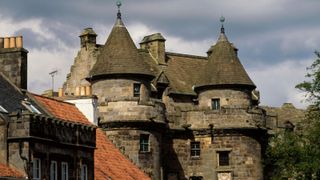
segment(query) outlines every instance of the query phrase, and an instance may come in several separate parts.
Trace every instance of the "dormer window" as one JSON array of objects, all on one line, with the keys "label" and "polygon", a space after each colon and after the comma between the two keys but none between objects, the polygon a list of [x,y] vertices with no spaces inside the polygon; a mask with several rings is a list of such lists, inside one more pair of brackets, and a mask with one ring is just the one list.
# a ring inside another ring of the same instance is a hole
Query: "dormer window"
[{"label": "dormer window", "polygon": [[214,110],[219,110],[220,108],[220,99],[218,98],[214,98],[216,99],[212,99],[211,102],[211,109]]},{"label": "dormer window", "polygon": [[0,112],[4,113],[8,113],[8,111],[0,105]]},{"label": "dormer window", "polygon": [[30,111],[30,112],[38,114],[41,114],[41,112],[34,106],[28,101],[24,100],[23,102],[22,100],[22,105]]},{"label": "dormer window", "polygon": [[134,83],[133,86],[133,96],[136,97],[140,97],[140,94],[141,84],[137,83]]}]

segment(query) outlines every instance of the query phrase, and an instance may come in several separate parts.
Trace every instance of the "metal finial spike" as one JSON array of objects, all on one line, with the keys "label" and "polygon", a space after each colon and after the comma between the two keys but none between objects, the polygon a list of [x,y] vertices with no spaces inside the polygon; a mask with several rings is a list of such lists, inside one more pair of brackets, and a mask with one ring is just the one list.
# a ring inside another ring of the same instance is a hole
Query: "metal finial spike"
[{"label": "metal finial spike", "polygon": [[118,0],[116,3],[116,4],[118,8],[117,18],[120,19],[121,19],[121,14],[120,10],[121,4],[122,6],[121,0]]},{"label": "metal finial spike", "polygon": [[118,7],[119,10],[122,4],[121,0],[118,0],[116,3],[116,4]]},{"label": "metal finial spike", "polygon": [[226,19],[222,16],[220,17],[221,27],[221,33],[225,34],[223,33],[225,33],[224,25],[223,24],[225,20]]},{"label": "metal finial spike", "polygon": [[223,24],[225,20],[225,17],[223,16],[220,17],[220,22]]}]

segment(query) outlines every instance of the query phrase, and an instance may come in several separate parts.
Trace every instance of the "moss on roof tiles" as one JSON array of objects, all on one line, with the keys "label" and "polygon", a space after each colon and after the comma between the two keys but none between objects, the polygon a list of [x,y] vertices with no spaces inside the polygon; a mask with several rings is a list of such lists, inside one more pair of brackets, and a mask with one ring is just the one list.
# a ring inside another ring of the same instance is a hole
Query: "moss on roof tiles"
[{"label": "moss on roof tiles", "polygon": [[147,64],[142,56],[139,53],[129,33],[121,20],[122,19],[118,19],[110,34],[104,46],[101,51],[101,54],[99,55],[96,63],[91,70],[90,75],[94,78],[97,76],[101,76],[119,74],[133,74],[144,75],[153,78],[154,74],[151,69],[148,63]]}]

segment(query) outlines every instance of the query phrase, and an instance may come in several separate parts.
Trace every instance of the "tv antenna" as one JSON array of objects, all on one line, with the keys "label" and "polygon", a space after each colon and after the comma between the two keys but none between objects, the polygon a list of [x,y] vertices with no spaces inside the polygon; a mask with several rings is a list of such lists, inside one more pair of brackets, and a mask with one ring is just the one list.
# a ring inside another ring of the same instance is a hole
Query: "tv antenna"
[{"label": "tv antenna", "polygon": [[50,77],[51,75],[52,81],[52,94],[54,91],[54,77],[58,72],[58,70],[55,70],[49,73]]}]

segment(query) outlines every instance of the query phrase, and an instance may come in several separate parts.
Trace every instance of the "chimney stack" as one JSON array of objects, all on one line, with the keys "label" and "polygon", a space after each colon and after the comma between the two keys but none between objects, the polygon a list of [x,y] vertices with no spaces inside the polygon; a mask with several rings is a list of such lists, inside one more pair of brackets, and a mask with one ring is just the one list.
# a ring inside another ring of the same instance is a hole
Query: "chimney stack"
[{"label": "chimney stack", "polygon": [[23,37],[21,36],[17,36],[13,37],[0,37],[0,62],[2,62],[0,65],[0,71],[9,78],[12,83],[13,83],[18,87],[23,89],[27,89],[27,56],[28,52],[27,50],[23,48]]}]

